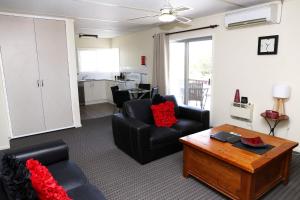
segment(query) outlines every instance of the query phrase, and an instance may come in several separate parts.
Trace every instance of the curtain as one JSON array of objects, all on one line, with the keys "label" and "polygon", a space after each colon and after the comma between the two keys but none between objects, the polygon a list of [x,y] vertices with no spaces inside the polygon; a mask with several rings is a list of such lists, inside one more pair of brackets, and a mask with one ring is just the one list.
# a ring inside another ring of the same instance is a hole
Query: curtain
[{"label": "curtain", "polygon": [[153,67],[152,80],[152,84],[153,86],[157,86],[159,88],[159,92],[162,96],[168,94],[169,69],[168,65],[169,57],[169,39],[164,33],[154,34],[154,46]]}]

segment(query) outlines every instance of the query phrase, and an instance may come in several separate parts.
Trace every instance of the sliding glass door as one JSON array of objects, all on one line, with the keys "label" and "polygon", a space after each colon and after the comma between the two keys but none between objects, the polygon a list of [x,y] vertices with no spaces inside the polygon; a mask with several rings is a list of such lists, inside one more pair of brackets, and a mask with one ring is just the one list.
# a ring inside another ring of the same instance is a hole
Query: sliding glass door
[{"label": "sliding glass door", "polygon": [[209,110],[210,108],[212,66],[212,37],[202,37],[193,39],[177,41],[170,42],[170,68],[169,72],[170,82],[170,94],[175,95],[177,100],[179,104],[183,104],[197,107],[203,109]]},{"label": "sliding glass door", "polygon": [[178,104],[184,104],[185,100],[185,90],[184,92],[185,84],[185,75],[184,77],[185,71],[185,44],[180,42],[171,42],[170,45],[170,62],[169,75],[170,79],[169,80],[170,82],[169,86],[170,94],[175,95]]}]

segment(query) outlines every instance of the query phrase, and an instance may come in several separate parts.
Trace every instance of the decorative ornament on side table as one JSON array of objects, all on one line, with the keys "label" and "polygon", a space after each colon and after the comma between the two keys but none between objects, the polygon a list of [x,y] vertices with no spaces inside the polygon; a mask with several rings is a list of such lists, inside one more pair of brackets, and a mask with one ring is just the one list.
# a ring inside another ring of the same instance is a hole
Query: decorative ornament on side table
[{"label": "decorative ornament on side table", "polygon": [[272,119],[274,119],[275,120],[279,118],[279,113],[276,111],[270,110],[266,110],[265,113],[266,117]]}]

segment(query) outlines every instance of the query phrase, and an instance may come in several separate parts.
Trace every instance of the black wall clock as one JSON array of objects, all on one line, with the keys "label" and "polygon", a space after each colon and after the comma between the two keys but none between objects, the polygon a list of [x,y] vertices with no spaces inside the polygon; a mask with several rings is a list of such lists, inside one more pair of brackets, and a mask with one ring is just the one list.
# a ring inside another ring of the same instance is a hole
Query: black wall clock
[{"label": "black wall clock", "polygon": [[269,36],[259,37],[258,40],[258,55],[276,55],[278,51],[278,49],[279,35],[271,35],[273,36]]}]

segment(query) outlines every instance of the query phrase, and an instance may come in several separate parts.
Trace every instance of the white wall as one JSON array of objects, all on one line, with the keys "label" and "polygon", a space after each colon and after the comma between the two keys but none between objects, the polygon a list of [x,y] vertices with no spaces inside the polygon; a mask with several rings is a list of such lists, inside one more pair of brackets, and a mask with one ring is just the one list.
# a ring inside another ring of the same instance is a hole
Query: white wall
[{"label": "white wall", "polygon": [[[121,64],[125,66],[136,65],[142,52],[150,59],[148,59],[148,71],[152,73],[152,61],[149,61],[153,57],[152,34],[156,32],[169,32],[200,27],[215,24],[220,24],[219,28],[172,35],[170,39],[179,38],[198,37],[212,34],[214,42],[214,61],[213,78],[212,82],[213,86],[211,118],[211,125],[215,126],[225,123],[229,123],[263,132],[269,132],[268,126],[262,117],[260,117],[260,113],[267,109],[272,109],[273,105],[272,92],[272,85],[279,82],[283,82],[289,84],[292,90],[290,99],[286,104],[286,112],[289,116],[290,120],[279,124],[275,135],[300,142],[300,126],[297,121],[300,121],[300,86],[299,88],[300,80],[299,76],[300,72],[300,58],[298,49],[300,42],[300,26],[298,26],[300,15],[300,0],[286,0],[283,7],[283,15],[281,24],[271,25],[265,25],[233,30],[226,30],[223,25],[224,23],[224,14],[215,15],[194,20],[189,27],[177,27],[173,25],[160,27],[160,30],[154,29],[116,38],[112,40],[112,45],[120,48]],[[240,89],[241,96],[247,96],[254,105],[253,123],[251,124],[230,118],[230,109],[229,105],[233,101],[235,89]],[[279,50],[278,55],[260,56],[257,55],[258,37],[263,36],[274,35],[279,34]],[[299,152],[300,148],[296,148]]]},{"label": "white wall", "polygon": [[6,99],[4,80],[2,66],[1,51],[1,47],[0,50],[0,150],[9,148],[10,146],[9,142],[9,138],[11,134],[11,131],[9,122],[8,107]]},{"label": "white wall", "polygon": [[[158,29],[156,28],[152,29],[119,37],[112,39],[112,48],[120,48],[120,71],[128,71],[133,70],[131,71],[146,72],[148,75],[148,82],[151,82],[152,69],[153,65],[153,40],[152,36]],[[146,56],[146,67],[141,65],[141,56]]]},{"label": "white wall", "polygon": [[[299,8],[300,10],[300,1],[296,0],[290,0],[285,2],[283,9],[283,14],[282,23],[278,25],[261,26],[253,28],[242,29],[233,31],[220,30],[215,39],[215,62],[214,85],[213,116],[212,120],[213,124],[219,124],[227,122],[250,128],[250,125],[233,120],[229,116],[229,107],[227,106],[233,98],[235,89],[239,87],[242,96],[248,96],[255,106],[253,121],[253,129],[265,132],[269,131],[268,127],[265,121],[260,117],[260,113],[267,109],[272,109],[273,105],[272,92],[272,85],[279,82],[284,82],[290,85],[292,89],[292,94],[290,99],[286,104],[286,111],[290,118],[289,122],[282,122],[276,131],[276,135],[300,142],[300,136],[298,132],[300,128],[299,124],[296,122],[300,120],[299,106],[298,103],[300,100],[299,86],[300,80],[297,76],[300,72],[299,66],[300,60],[297,48],[300,43],[300,28],[297,24],[300,17]],[[260,36],[273,35],[279,34],[279,51],[278,55],[272,56],[257,56],[257,38]]]},{"label": "white wall", "polygon": [[66,32],[67,36],[68,56],[69,69],[70,85],[71,93],[72,105],[72,109],[74,125],[76,127],[81,127],[81,119],[80,115],[79,98],[78,92],[77,71],[77,64],[75,42],[74,25],[74,21],[72,20],[66,20]]}]

